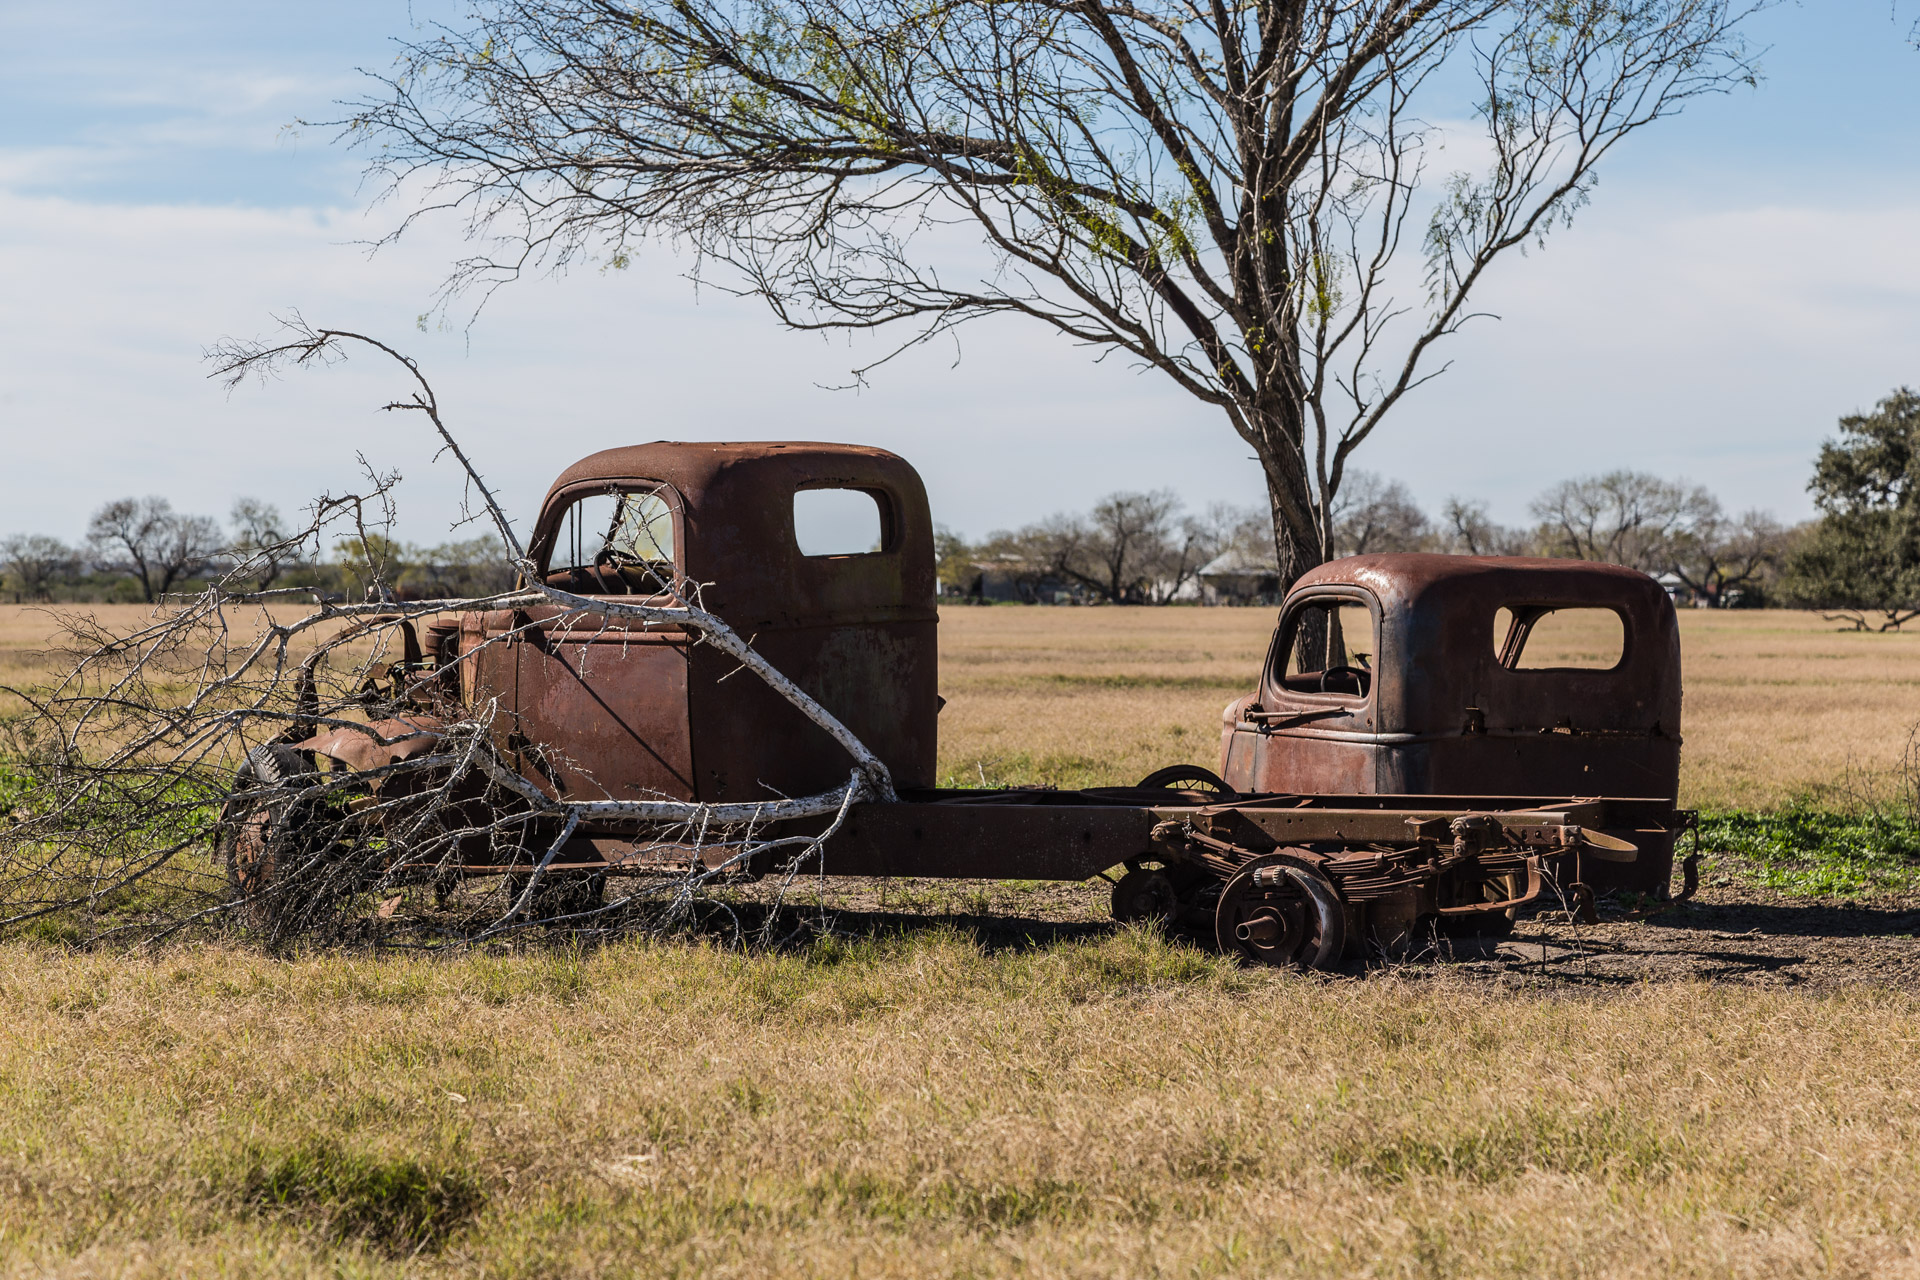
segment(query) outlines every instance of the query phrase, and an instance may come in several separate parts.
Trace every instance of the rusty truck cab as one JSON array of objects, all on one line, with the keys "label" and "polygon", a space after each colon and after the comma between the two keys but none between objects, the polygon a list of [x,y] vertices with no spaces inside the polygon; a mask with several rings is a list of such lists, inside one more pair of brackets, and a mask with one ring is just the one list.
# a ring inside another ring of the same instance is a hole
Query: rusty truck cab
[{"label": "rusty truck cab", "polygon": [[[667,598],[661,583],[670,579],[750,640],[773,665],[833,712],[884,761],[901,787],[930,787],[935,770],[936,628],[932,523],[922,482],[905,460],[883,450],[832,443],[655,443],[597,452],[568,468],[552,485],[533,530],[529,553],[546,582],[577,594]],[[781,696],[750,675],[729,679],[734,662],[677,627],[570,617],[558,607],[467,615],[462,624],[470,707],[491,696],[506,714],[498,721],[522,766],[566,799],[667,799],[734,802],[818,793],[846,781],[846,754]],[[871,531],[856,545],[811,555],[799,542],[795,508],[823,490],[865,505]]]},{"label": "rusty truck cab", "polygon": [[1675,612],[1664,590],[1647,575],[1618,566],[1548,559],[1392,554],[1344,558],[1306,573],[1287,595],[1257,689],[1225,709],[1222,777],[1235,791],[1461,796],[1596,796],[1676,798],[1680,747],[1681,669]]}]

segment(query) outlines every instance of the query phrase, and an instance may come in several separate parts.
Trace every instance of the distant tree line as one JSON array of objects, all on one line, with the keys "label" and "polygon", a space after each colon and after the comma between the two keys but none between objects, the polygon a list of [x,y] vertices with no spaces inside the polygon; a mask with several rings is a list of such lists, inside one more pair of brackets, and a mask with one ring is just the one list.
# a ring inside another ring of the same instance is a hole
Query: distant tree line
[{"label": "distant tree line", "polygon": [[[1334,509],[1332,555],[1417,551],[1478,555],[1538,555],[1617,563],[1663,578],[1676,595],[1706,607],[1775,605],[1819,609],[1862,628],[1893,629],[1920,615],[1920,393],[1902,386],[1865,413],[1841,417],[1838,437],[1822,445],[1809,486],[1820,516],[1792,529],[1757,509],[1731,515],[1705,487],[1629,469],[1565,480],[1543,491],[1528,505],[1533,524],[1510,527],[1495,523],[1485,502],[1449,498],[1436,518],[1420,507],[1404,484],[1364,472],[1350,476]],[[14,602],[153,601],[248,565],[248,587],[259,590],[297,586],[356,600],[379,588],[407,598],[484,595],[513,585],[501,550],[492,536],[422,547],[371,533],[322,550],[291,541],[276,507],[249,497],[235,501],[225,527],[211,517],[176,512],[164,497],[108,501],[93,514],[83,546],[43,535],[19,534],[0,540],[0,592]],[[1210,567],[1229,566],[1243,578],[1264,564],[1278,592],[1270,512],[1221,505],[1190,513],[1171,491],[1112,493],[1083,514],[1064,513],[972,543],[943,529],[936,540],[942,593],[951,597],[1152,604],[1199,598]]]},{"label": "distant tree line", "polygon": [[212,517],[178,512],[161,496],[108,501],[92,514],[85,541],[77,547],[43,534],[17,534],[0,540],[0,590],[11,602],[155,602],[165,595],[193,590],[244,567],[246,589],[306,588],[331,597],[358,599],[382,589],[404,598],[482,595],[512,587],[512,576],[494,536],[422,546],[371,533],[323,549],[296,541],[274,505],[243,496],[234,503],[225,526]]},{"label": "distant tree line", "polygon": [[[1492,520],[1487,502],[1449,499],[1435,518],[1421,507],[1402,483],[1364,472],[1350,476],[1333,511],[1331,556],[1418,551],[1474,555],[1559,557],[1621,564],[1663,579],[1676,596],[1705,607],[1779,606],[1818,609],[1861,628],[1894,629],[1920,615],[1920,392],[1902,386],[1865,413],[1841,417],[1838,437],[1822,445],[1808,486],[1820,514],[1817,519],[1789,528],[1762,510],[1730,513],[1706,487],[1629,469],[1566,480],[1545,489],[1528,506],[1533,523],[1509,528]],[[1244,569],[1273,561],[1269,513],[1221,506],[1190,514],[1170,491],[1112,494],[1083,514],[1063,514],[971,544],[944,530],[939,539],[941,589],[949,595],[1055,601],[1161,603],[1196,597],[1211,565]]]},{"label": "distant tree line", "polygon": [[[1450,499],[1436,518],[1421,508],[1404,484],[1364,472],[1349,477],[1334,511],[1332,555],[1422,551],[1474,555],[1539,555],[1620,563],[1663,577],[1678,594],[1711,608],[1777,602],[1798,533],[1757,510],[1731,517],[1706,488],[1629,470],[1559,482],[1530,504],[1534,525],[1508,528],[1492,521],[1486,503]],[[1063,514],[971,544],[948,532],[940,537],[942,591],[963,596],[1121,603],[1164,603],[1197,596],[1211,565],[1239,574],[1273,560],[1270,518],[1266,512],[1215,505],[1202,514],[1187,513],[1172,492],[1115,493],[1084,514]]]}]

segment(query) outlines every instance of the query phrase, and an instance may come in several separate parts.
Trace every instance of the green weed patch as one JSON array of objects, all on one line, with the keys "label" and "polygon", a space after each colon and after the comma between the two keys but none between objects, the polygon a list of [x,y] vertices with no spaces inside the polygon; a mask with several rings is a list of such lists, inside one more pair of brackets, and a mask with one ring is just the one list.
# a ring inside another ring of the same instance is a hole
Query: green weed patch
[{"label": "green weed patch", "polygon": [[1868,892],[1904,892],[1920,888],[1920,819],[1891,809],[1869,808],[1848,811],[1825,808],[1807,799],[1773,811],[1720,810],[1701,813],[1700,838],[1704,850],[1735,854],[1763,885],[1783,892],[1810,895],[1844,895]]},{"label": "green weed patch", "polygon": [[28,808],[38,784],[36,779],[12,763],[0,759],[0,820]]},{"label": "green weed patch", "polygon": [[340,1240],[361,1240],[386,1252],[401,1255],[437,1250],[475,1218],[488,1199],[480,1180],[462,1165],[451,1160],[383,1157],[348,1151],[330,1140],[312,1139],[288,1149],[252,1153],[237,1187],[239,1201],[252,1214],[289,1219]]}]

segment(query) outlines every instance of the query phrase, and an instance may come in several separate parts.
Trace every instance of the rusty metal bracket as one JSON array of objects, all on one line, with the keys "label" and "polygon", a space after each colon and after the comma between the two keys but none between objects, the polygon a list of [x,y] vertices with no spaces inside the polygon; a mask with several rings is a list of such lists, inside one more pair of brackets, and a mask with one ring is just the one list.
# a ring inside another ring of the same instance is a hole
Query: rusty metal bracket
[{"label": "rusty metal bracket", "polygon": [[1528,874],[1527,887],[1521,895],[1502,901],[1438,908],[1438,914],[1442,916],[1461,916],[1516,908],[1530,904],[1539,899],[1544,889],[1544,878],[1539,855],[1529,855],[1526,860]]},{"label": "rusty metal bracket", "polygon": [[1504,837],[1504,827],[1497,819],[1485,814],[1469,814],[1451,819],[1449,825],[1453,838],[1453,851],[1456,857],[1471,858],[1489,847],[1495,837]]},{"label": "rusty metal bracket", "polygon": [[1563,838],[1570,847],[1579,847],[1583,853],[1601,861],[1616,863],[1631,863],[1637,861],[1639,854],[1639,847],[1631,842],[1577,825],[1569,825],[1563,829]]},{"label": "rusty metal bracket", "polygon": [[1681,824],[1674,830],[1692,833],[1692,850],[1681,862],[1683,881],[1681,892],[1652,908],[1628,913],[1623,918],[1630,921],[1645,920],[1664,913],[1691,899],[1699,887],[1699,862],[1701,855],[1697,811],[1677,810],[1676,815]]}]

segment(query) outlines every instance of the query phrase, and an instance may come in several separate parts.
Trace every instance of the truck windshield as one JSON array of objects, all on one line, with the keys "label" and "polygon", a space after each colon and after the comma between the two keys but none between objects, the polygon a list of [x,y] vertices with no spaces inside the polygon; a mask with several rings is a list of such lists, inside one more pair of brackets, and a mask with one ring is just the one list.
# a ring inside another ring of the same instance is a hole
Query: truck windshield
[{"label": "truck windshield", "polygon": [[583,495],[567,506],[555,531],[547,576],[549,583],[593,594],[651,592],[661,590],[672,577],[675,555],[672,505],[658,489],[649,490],[615,489]]},{"label": "truck windshield", "polygon": [[1307,602],[1295,612],[1288,625],[1281,683],[1293,692],[1341,694],[1364,697],[1370,690],[1375,649],[1374,621],[1368,606],[1354,600],[1336,597]]}]

